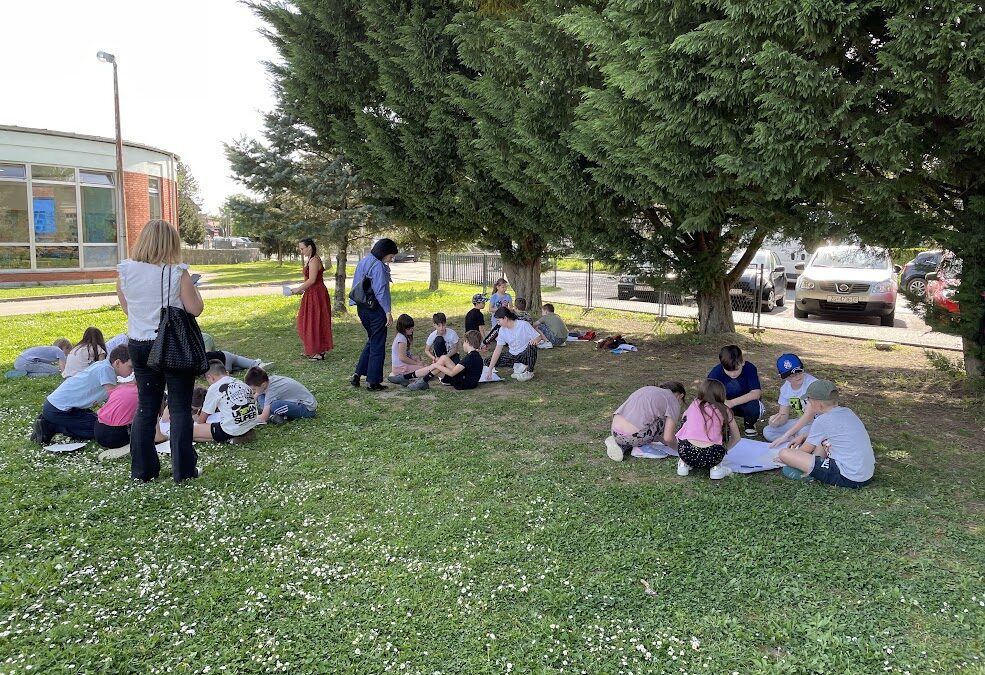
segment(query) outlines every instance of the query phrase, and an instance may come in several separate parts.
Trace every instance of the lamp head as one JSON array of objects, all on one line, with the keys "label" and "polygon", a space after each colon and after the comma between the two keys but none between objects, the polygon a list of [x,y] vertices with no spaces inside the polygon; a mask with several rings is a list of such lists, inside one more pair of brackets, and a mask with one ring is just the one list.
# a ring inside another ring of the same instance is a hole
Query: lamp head
[{"label": "lamp head", "polygon": [[115,63],[115,55],[102,51],[98,51],[96,56],[99,61],[107,63]]}]

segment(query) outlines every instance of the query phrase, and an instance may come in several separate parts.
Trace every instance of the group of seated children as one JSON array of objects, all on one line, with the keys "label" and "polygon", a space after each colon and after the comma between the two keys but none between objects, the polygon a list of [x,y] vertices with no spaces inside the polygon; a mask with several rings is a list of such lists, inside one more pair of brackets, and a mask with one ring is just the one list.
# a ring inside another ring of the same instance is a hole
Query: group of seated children
[{"label": "group of seated children", "polygon": [[[395,323],[396,333],[391,349],[391,374],[387,381],[416,390],[428,389],[431,380],[438,376],[440,383],[449,385],[458,390],[474,389],[478,385],[482,372],[482,360],[478,351],[481,347],[482,335],[478,329],[467,330],[461,340],[453,329],[447,326],[447,316],[441,312],[433,314],[432,321],[434,329],[425,341],[425,354],[431,364],[425,364],[422,358],[414,355],[412,351],[415,324],[413,318],[406,314],[401,314]],[[464,357],[458,355],[460,341]]]},{"label": "group of seated children", "polygon": [[[196,419],[193,432],[193,440],[242,443],[255,438],[254,427],[263,423],[280,424],[290,420],[314,417],[318,402],[309,390],[291,377],[268,374],[258,360],[248,360],[227,352],[217,352],[224,358],[211,360],[205,375],[209,388],[196,387],[193,397]],[[55,434],[62,434],[76,440],[93,440],[111,452],[101,454],[100,458],[121,457],[129,451],[130,431],[138,406],[137,385],[131,382],[119,383],[119,378],[128,379],[133,371],[127,344],[120,344],[109,350],[109,358],[97,360],[76,374],[67,378],[46,398],[40,414],[32,426],[31,440],[42,445],[48,445]],[[227,366],[249,368],[243,381],[232,379]],[[159,421],[167,422],[169,418],[166,402],[160,413]],[[154,442],[161,442],[167,439],[159,424]],[[208,417],[218,413],[218,421],[209,424]],[[92,407],[104,400],[97,413]],[[66,346],[55,346],[63,354]],[[47,359],[49,354],[40,354],[38,358]]]},{"label": "group of seated children", "polygon": [[[681,416],[680,412],[685,396],[684,386],[677,381],[639,388],[613,414],[611,433],[605,440],[607,455],[615,461],[621,461],[636,450],[660,441],[679,456],[677,474],[685,477],[693,469],[709,469],[711,479],[722,479],[732,472],[722,462],[728,451],[738,443],[740,436],[737,418],[742,417],[746,436],[755,436],[757,422],[764,412],[757,369],[745,360],[738,345],[727,345],[720,350],[720,362],[698,386],[696,397]],[[868,484],[874,475],[875,459],[869,436],[861,420],[849,409],[839,405],[838,389],[831,381],[818,379],[806,372],[798,355],[786,353],[776,360],[777,371],[782,383],[778,400],[780,411],[769,418],[762,434],[777,451],[776,460],[784,465],[783,474],[789,478],[818,481],[836,486],[857,488]]]}]

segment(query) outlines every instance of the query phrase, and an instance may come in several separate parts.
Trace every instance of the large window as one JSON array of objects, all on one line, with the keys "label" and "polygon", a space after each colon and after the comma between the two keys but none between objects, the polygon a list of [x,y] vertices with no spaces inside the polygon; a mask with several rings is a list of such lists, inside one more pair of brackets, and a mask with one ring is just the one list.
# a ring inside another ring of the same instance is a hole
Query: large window
[{"label": "large window", "polygon": [[113,267],[118,260],[115,174],[110,172],[58,166],[5,163],[0,163],[0,269],[68,269]]},{"label": "large window", "polygon": [[154,177],[150,177],[148,190],[149,196],[149,215],[151,220],[156,219],[160,219],[162,215],[161,188],[161,182],[159,178]]}]

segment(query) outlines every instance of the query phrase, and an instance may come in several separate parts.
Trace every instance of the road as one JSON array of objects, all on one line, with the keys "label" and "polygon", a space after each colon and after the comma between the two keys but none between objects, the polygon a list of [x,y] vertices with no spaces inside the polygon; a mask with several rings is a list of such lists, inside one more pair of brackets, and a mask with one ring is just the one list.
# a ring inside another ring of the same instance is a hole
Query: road
[{"label": "road", "polygon": [[[949,350],[961,350],[961,338],[933,331],[901,301],[897,308],[894,327],[882,327],[876,318],[819,318],[797,319],[793,317],[793,288],[786,291],[786,302],[761,318],[761,327],[817,334],[880,341]],[[98,296],[13,302],[0,302],[0,316],[80,309],[90,309],[117,304],[115,295]],[[545,301],[582,306],[586,305],[587,274],[583,272],[559,272],[548,272],[542,278],[543,287],[552,289],[543,294]],[[597,272],[592,279],[592,306],[654,314],[659,314],[660,307],[657,303],[617,300],[616,276]],[[256,286],[218,289],[201,288],[203,298],[232,297],[279,294],[280,286]],[[429,263],[398,263],[391,266],[393,281],[427,281],[429,277]],[[669,317],[692,318],[697,316],[697,308],[693,306],[666,305]],[[737,311],[733,314],[738,325],[750,325],[754,317],[751,313]]]}]

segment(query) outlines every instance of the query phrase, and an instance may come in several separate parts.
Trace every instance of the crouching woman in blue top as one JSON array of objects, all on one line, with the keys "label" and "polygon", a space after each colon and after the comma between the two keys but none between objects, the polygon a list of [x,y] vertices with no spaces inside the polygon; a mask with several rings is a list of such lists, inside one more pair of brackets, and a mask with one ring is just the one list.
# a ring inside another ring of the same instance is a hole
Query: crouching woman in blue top
[{"label": "crouching woman in blue top", "polygon": [[391,239],[383,238],[375,243],[370,253],[359,262],[353,276],[352,287],[357,288],[361,286],[375,298],[374,306],[355,302],[350,299],[349,304],[356,305],[359,319],[367,333],[367,340],[361,354],[351,381],[352,386],[358,387],[362,377],[366,377],[369,391],[378,391],[387,388],[382,383],[388,327],[393,324],[393,320],[389,285],[391,280],[388,264],[392,261],[398,250],[397,246]]}]

